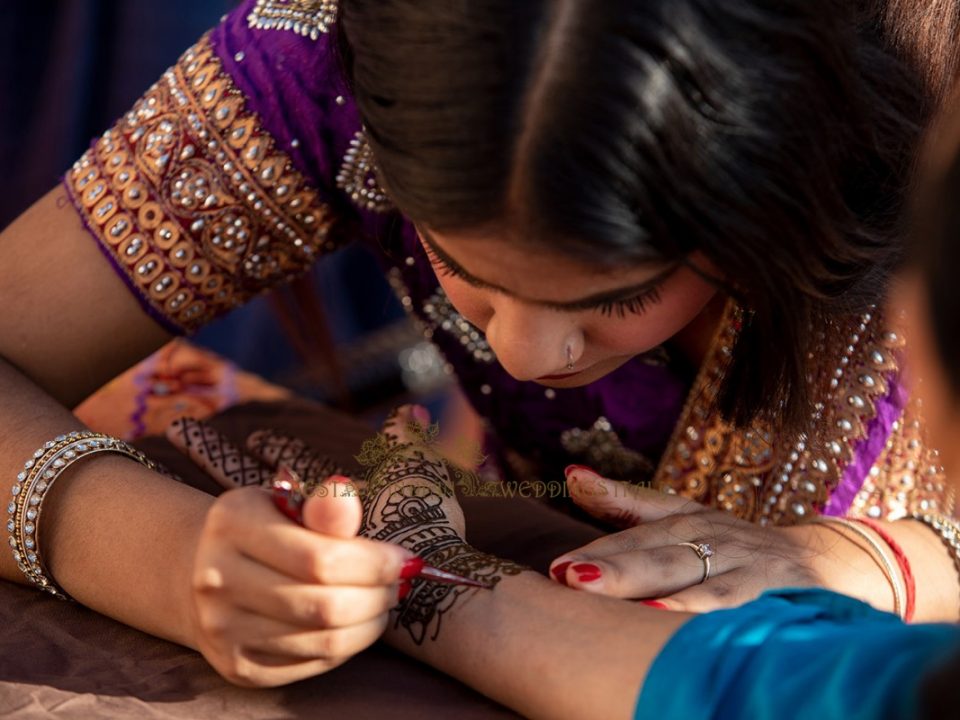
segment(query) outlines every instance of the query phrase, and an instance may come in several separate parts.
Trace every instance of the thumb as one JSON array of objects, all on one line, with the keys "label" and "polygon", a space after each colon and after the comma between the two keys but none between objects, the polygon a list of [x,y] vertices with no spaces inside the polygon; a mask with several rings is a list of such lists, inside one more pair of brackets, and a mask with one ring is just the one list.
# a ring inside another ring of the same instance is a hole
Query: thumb
[{"label": "thumb", "polygon": [[632,527],[644,521],[638,510],[635,492],[636,487],[624,482],[611,480],[581,466],[570,466],[566,472],[567,484],[571,499],[591,516],[621,528]]},{"label": "thumb", "polygon": [[697,503],[677,495],[670,495],[642,485],[608,479],[585,467],[573,465],[566,469],[566,479],[571,498],[580,507],[592,516],[622,528],[631,527],[647,522],[659,520],[670,515],[695,513],[703,508]]},{"label": "thumb", "polygon": [[362,503],[356,488],[348,477],[334,474],[316,487],[303,506],[303,523],[306,528],[325,535],[346,539],[354,537],[359,533],[362,520]]}]

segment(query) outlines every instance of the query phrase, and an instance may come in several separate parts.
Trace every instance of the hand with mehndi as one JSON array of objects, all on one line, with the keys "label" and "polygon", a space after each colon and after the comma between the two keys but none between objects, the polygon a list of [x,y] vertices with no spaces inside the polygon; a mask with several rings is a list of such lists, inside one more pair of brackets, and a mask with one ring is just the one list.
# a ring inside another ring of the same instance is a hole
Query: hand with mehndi
[{"label": "hand with mehndi", "polygon": [[[244,452],[207,424],[184,419],[169,428],[168,439],[228,490],[213,503],[197,541],[192,578],[192,643],[225,678],[242,686],[280,686],[331,670],[378,640],[387,626],[390,611],[398,602],[401,572],[413,554],[395,545],[358,537],[363,513],[358,493],[329,460],[311,450],[303,441],[267,431],[252,434]],[[312,495],[303,506],[303,528],[282,514],[262,487],[280,474],[292,479],[288,467],[302,478]]]},{"label": "hand with mehndi", "polygon": [[[436,432],[425,409],[418,406],[401,407],[386,421],[382,434],[364,444],[359,460],[366,467],[363,534],[370,539],[397,543],[410,550],[435,567],[482,582],[492,588],[506,575],[516,575],[523,571],[523,567],[479,551],[466,543],[464,515],[454,492],[459,482],[472,487],[476,479],[447,460],[430,446]],[[443,616],[452,610],[461,598],[478,591],[468,587],[421,581],[413,581],[410,593],[393,614],[392,629],[408,633],[401,641],[412,639],[416,646],[438,637]]]}]

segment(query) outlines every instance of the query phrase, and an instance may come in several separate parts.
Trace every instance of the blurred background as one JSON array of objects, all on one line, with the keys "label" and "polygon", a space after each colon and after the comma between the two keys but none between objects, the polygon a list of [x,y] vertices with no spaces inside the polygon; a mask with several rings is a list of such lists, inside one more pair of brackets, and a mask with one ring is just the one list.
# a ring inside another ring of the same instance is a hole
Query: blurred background
[{"label": "blurred background", "polygon": [[[6,1],[0,4],[0,161],[7,170],[0,176],[0,228],[11,221],[59,182],[61,174],[191,45],[237,3],[233,0],[34,0],[19,2]],[[337,405],[376,421],[388,407],[409,399],[427,404],[436,416],[459,406],[440,358],[412,327],[379,269],[363,248],[356,244],[322,260],[308,279],[259,299],[203,330],[191,341],[231,360],[241,368],[309,398]]]}]

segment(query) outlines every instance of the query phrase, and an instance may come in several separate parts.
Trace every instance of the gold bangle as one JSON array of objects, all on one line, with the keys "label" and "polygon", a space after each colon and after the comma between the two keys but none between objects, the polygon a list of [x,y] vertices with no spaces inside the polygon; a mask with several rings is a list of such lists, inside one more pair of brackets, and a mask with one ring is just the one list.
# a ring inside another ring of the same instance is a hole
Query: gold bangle
[{"label": "gold bangle", "polygon": [[843,533],[830,525],[835,525],[849,529],[865,541],[873,551],[871,556],[880,568],[892,588],[894,599],[894,613],[905,620],[905,605],[904,598],[906,591],[900,584],[895,566],[881,544],[873,537],[870,531],[860,525],[845,519],[825,516],[814,517],[810,522],[824,525],[849,540]]},{"label": "gold bangle", "polygon": [[64,600],[72,599],[50,576],[43,562],[40,550],[40,521],[44,499],[55,482],[74,463],[88,456],[100,453],[115,453],[131,458],[151,469],[157,469],[156,465],[140,452],[123,441],[93,432],[79,431],[57,437],[35,452],[25,464],[11,490],[13,498],[8,507],[9,518],[7,524],[10,545],[15,562],[30,582],[41,590]]}]

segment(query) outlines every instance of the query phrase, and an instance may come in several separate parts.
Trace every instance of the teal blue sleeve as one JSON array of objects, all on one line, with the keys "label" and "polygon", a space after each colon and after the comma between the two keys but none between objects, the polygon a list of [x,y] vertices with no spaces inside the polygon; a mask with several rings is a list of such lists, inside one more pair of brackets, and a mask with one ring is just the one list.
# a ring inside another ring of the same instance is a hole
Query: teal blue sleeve
[{"label": "teal blue sleeve", "polygon": [[820,590],[786,590],[769,593],[743,607],[700,615],[681,628],[655,661],[642,688],[635,715],[636,720],[717,720],[739,718],[779,720],[878,720],[915,717],[917,705],[917,690],[922,677],[960,649],[960,628],[949,625],[906,625],[893,615],[880,612],[852,598]]}]

